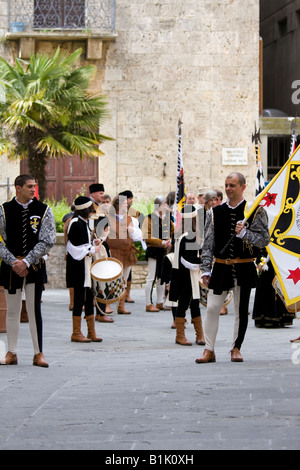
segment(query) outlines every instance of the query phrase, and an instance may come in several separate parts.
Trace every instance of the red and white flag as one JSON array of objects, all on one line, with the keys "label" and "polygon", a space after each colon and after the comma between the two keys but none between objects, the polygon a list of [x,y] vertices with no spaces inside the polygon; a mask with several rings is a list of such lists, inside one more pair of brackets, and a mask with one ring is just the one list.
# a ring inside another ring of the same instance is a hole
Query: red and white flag
[{"label": "red and white flag", "polygon": [[248,219],[253,212],[259,205],[265,208],[269,219],[270,243],[267,248],[268,252],[276,273],[286,305],[290,306],[300,301],[300,145],[292,154],[288,160],[278,173],[261,193],[258,195],[250,209],[245,214],[245,219]]}]

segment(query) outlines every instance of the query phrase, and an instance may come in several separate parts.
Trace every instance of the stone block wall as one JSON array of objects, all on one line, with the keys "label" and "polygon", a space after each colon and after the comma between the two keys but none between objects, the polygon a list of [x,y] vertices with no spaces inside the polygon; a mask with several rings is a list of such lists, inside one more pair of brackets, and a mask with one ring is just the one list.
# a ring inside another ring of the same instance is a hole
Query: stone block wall
[{"label": "stone block wall", "polygon": [[[83,47],[81,63],[95,64],[98,72],[92,85],[93,92],[99,91],[106,95],[110,111],[110,121],[100,128],[102,133],[111,136],[114,140],[103,144],[104,157],[99,159],[99,181],[104,183],[106,190],[112,197],[124,189],[131,189],[137,200],[152,200],[154,195],[167,193],[176,189],[178,128],[178,119],[182,121],[182,148],[186,190],[195,193],[198,187],[223,189],[225,177],[232,171],[239,171],[245,174],[248,182],[246,197],[253,197],[255,190],[255,154],[251,139],[259,114],[259,0],[234,0],[162,0],[158,2],[151,0],[124,0],[116,2],[116,40],[103,42],[102,59],[87,61],[86,42],[71,40],[36,40],[35,46],[36,52],[53,52],[58,46],[71,51],[78,47]],[[227,148],[246,149],[247,160],[245,165],[224,165],[222,161],[222,150]],[[8,41],[0,44],[0,50],[10,62],[19,55],[18,41]],[[0,16],[0,30],[5,31],[4,17]]]},{"label": "stone block wall", "polygon": [[[107,46],[100,68],[104,75],[102,85],[103,92],[108,96],[112,118],[103,131],[115,138],[115,142],[106,142],[103,147],[106,157],[99,161],[100,177],[109,191],[114,195],[118,190],[132,189],[137,198],[150,198],[157,194],[166,194],[176,186],[178,118],[182,120],[182,148],[186,187],[188,191],[197,191],[198,187],[224,188],[224,178],[232,171],[241,171],[248,179],[250,197],[254,195],[255,157],[251,139],[259,113],[259,0],[248,0],[245,7],[245,0],[222,0],[215,2],[208,0],[163,0],[159,2],[123,0],[117,3],[116,20],[117,40]],[[222,165],[222,148],[245,148],[248,153],[248,165]]]}]

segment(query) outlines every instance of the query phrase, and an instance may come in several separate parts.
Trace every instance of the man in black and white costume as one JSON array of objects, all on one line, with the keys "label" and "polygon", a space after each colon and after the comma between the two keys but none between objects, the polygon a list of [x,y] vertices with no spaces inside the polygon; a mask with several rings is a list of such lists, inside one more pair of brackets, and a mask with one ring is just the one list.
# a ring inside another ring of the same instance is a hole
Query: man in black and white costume
[{"label": "man in black and white costume", "polygon": [[20,175],[15,179],[16,196],[12,201],[6,202],[0,206],[0,234],[2,238],[0,245],[1,270],[0,277],[0,284],[4,286],[7,305],[7,335],[8,351],[5,358],[0,360],[1,365],[13,365],[18,363],[17,352],[22,296],[22,292],[24,288],[30,329],[34,351],[33,365],[44,367],[49,367],[43,355],[43,340],[41,306],[41,298],[46,278],[46,268],[44,258],[56,241],[56,232],[54,216],[51,208],[34,197],[36,184],[35,179],[29,175]]},{"label": "man in black and white costume", "polygon": [[[101,338],[97,337],[95,330],[95,326],[94,307],[93,302],[94,298],[92,289],[91,274],[92,255],[100,251],[101,240],[97,239],[91,241],[91,232],[88,223],[89,217],[93,211],[93,204],[89,197],[82,196],[78,196],[74,202],[75,209],[73,218],[71,220],[68,227],[66,282],[68,288],[74,288],[73,327],[73,332],[70,341],[83,343],[90,342],[102,342]],[[87,323],[88,331],[87,338],[81,333],[81,317],[84,306],[85,308],[85,318]]]},{"label": "man in black and white costume", "polygon": [[244,192],[246,188],[246,182],[244,176],[239,173],[232,173],[226,178],[225,185],[226,194],[228,198],[226,203],[218,205],[206,213],[205,236],[202,252],[201,269],[203,282],[209,289],[207,303],[207,309],[205,327],[206,348],[202,357],[196,360],[197,363],[204,363],[215,362],[215,345],[219,322],[220,311],[229,290],[234,289],[235,317],[234,335],[231,356],[232,362],[243,362],[243,358],[240,352],[248,325],[248,309],[251,289],[256,287],[257,273],[254,261],[259,250],[265,247],[270,241],[268,226],[267,212],[260,206],[249,218],[246,226],[243,226],[245,206]]}]

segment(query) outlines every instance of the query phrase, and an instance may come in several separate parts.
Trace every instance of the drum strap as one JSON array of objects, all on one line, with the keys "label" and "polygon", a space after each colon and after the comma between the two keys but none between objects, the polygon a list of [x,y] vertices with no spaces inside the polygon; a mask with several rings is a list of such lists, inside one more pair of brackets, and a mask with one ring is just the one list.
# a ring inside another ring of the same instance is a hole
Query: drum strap
[{"label": "drum strap", "polygon": [[229,265],[246,263],[250,263],[254,262],[254,259],[250,258],[242,259],[243,258],[227,259],[222,259],[216,258],[215,261],[216,263]]}]

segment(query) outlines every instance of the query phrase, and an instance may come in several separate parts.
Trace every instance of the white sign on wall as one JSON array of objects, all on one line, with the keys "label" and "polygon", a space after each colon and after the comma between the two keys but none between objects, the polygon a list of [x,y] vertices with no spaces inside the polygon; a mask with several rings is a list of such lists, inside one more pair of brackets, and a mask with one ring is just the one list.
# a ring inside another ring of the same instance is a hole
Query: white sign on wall
[{"label": "white sign on wall", "polygon": [[222,151],[222,165],[248,165],[248,149],[246,148],[223,148]]}]

